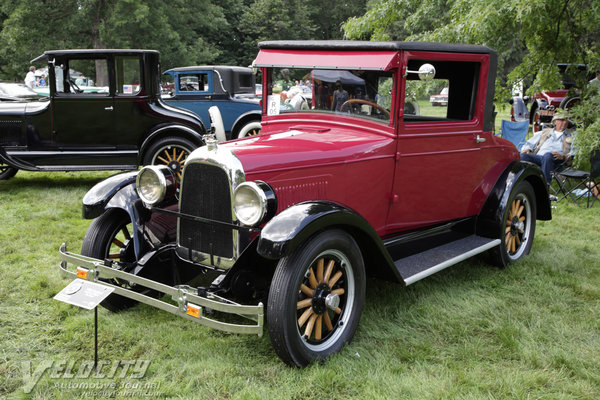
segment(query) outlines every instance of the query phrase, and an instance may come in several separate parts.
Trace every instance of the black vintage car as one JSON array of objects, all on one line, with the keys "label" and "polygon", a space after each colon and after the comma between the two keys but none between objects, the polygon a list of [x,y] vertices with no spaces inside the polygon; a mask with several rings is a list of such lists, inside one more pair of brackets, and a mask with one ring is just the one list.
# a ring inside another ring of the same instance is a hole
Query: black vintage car
[{"label": "black vintage car", "polygon": [[166,164],[178,173],[188,154],[201,144],[205,129],[201,120],[193,113],[167,105],[160,99],[159,78],[159,52],[151,50],[57,50],[47,51],[31,63],[48,62],[50,98],[37,101],[0,102],[0,179],[9,179],[20,169],[34,171],[113,170],[131,170],[147,164]]}]

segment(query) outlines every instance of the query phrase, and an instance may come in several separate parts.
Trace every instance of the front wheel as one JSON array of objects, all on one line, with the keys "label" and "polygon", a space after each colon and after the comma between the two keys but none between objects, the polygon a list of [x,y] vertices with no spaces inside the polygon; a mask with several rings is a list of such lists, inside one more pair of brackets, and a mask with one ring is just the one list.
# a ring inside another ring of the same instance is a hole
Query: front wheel
[{"label": "front wheel", "polygon": [[501,267],[504,267],[528,254],[530,251],[534,238],[536,222],[536,206],[534,190],[528,182],[524,181],[519,184],[510,196],[508,204],[503,213],[503,217],[499,228],[501,243],[492,253],[494,263]]},{"label": "front wheel", "polygon": [[267,308],[267,321],[270,338],[276,352],[283,361],[292,366],[303,367],[316,360],[321,360],[341,350],[343,346],[351,340],[357,327],[363,307],[365,295],[365,275],[363,259],[357,244],[348,233],[338,230],[331,230],[318,234],[279,262],[271,284]]},{"label": "front wheel", "polygon": [[[93,220],[85,235],[82,246],[81,254],[85,256],[91,257],[103,260],[108,259],[123,263],[132,263],[136,261],[132,236],[132,224],[128,214],[121,210],[117,209],[109,209],[104,214]],[[111,311],[116,312],[131,307],[137,303],[136,301],[116,294],[111,294],[100,304]],[[131,285],[127,282],[113,279],[110,283],[131,289]]]},{"label": "front wheel", "polygon": [[258,121],[253,121],[248,123],[241,127],[239,131],[237,136],[238,138],[242,138],[248,136],[255,136],[260,134],[261,130],[262,127],[260,122]]}]

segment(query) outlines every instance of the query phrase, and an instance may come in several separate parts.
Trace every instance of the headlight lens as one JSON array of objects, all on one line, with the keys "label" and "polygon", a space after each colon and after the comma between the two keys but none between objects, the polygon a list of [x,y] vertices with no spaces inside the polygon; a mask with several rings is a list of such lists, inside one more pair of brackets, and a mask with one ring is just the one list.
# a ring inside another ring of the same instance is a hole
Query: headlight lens
[{"label": "headlight lens", "polygon": [[136,182],[137,190],[139,196],[145,204],[151,206],[161,202],[165,197],[168,186],[172,185],[172,171],[166,166],[146,166],[139,171]]},{"label": "headlight lens", "polygon": [[265,192],[254,182],[244,182],[237,187],[234,193],[234,211],[236,216],[241,223],[248,226],[255,226],[261,222],[267,211],[267,198]]}]

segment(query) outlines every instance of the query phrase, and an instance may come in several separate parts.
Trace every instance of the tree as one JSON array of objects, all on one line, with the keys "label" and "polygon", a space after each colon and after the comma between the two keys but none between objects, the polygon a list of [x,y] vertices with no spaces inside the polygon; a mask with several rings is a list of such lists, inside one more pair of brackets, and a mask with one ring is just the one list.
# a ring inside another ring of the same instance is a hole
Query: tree
[{"label": "tree", "polygon": [[587,64],[591,70],[600,67],[599,49],[600,3],[594,0],[542,0],[535,2],[524,2],[520,0],[427,0],[423,1],[409,0],[376,0],[370,4],[368,11],[361,17],[350,19],[344,26],[345,36],[352,39],[395,40],[422,40],[484,44],[496,49],[499,55],[499,78],[497,84],[497,97],[505,98],[512,83],[528,78],[533,81],[529,93],[543,89],[555,89],[561,85],[556,62],[580,63]]}]

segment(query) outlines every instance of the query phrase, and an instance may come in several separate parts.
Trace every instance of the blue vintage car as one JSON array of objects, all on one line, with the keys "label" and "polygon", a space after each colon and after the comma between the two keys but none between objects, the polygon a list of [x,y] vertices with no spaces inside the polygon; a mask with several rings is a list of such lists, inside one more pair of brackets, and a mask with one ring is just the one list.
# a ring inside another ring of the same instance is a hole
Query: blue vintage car
[{"label": "blue vintage car", "polygon": [[261,110],[258,99],[255,95],[255,78],[251,68],[232,66],[191,66],[170,69],[163,73],[171,76],[174,81],[173,90],[167,95],[163,95],[163,100],[169,104],[189,110],[197,114],[207,126],[211,126],[208,109],[212,106],[217,106],[220,110],[227,139],[233,139],[260,133]]}]

